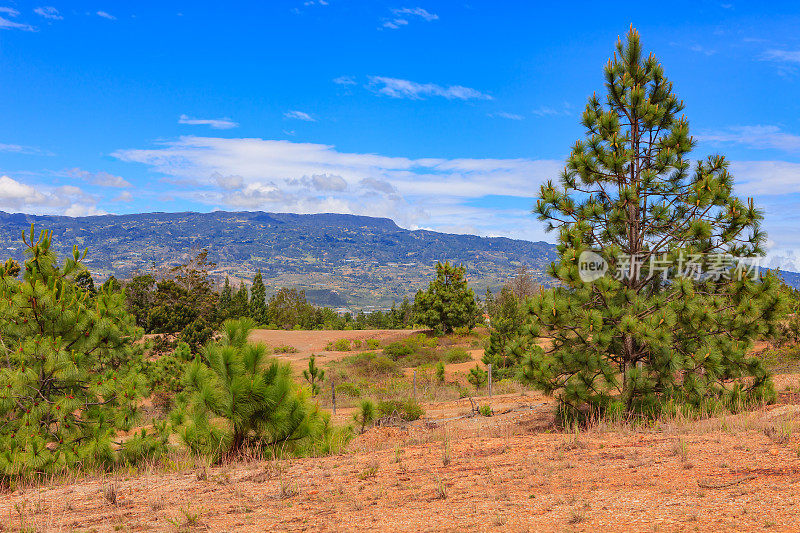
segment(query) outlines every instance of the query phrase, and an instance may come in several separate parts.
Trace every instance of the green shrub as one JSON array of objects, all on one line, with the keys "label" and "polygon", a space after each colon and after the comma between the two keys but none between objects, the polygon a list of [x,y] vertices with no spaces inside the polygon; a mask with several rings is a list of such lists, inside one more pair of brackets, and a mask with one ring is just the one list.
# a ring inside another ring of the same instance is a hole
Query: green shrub
[{"label": "green shrub", "polygon": [[342,338],[335,341],[334,346],[335,351],[351,351],[352,347],[351,346],[351,340],[344,338]]},{"label": "green shrub", "polygon": [[485,417],[489,417],[493,415],[493,412],[491,406],[487,404],[488,405],[484,405],[480,406],[478,410],[481,415]]},{"label": "green shrub", "polygon": [[399,365],[394,361],[383,355],[376,354],[375,352],[364,352],[359,354],[346,357],[337,364],[340,366],[344,366],[360,376],[369,378],[389,376],[402,376],[403,373]]},{"label": "green shrub", "polygon": [[360,398],[362,394],[360,388],[356,385],[352,383],[348,382],[344,382],[336,385],[335,388],[337,393],[348,396],[352,398]]},{"label": "green shrub", "polygon": [[438,362],[435,368],[436,377],[439,384],[444,383],[445,379],[445,367],[444,363],[440,361],[441,362]]},{"label": "green shrub", "polygon": [[471,355],[463,348],[458,347],[449,349],[444,355],[446,362],[450,364],[461,363],[466,362],[472,360]]},{"label": "green shrub", "polygon": [[376,339],[366,339],[365,342],[366,349],[371,350],[375,350],[379,348],[380,346],[380,342]]},{"label": "green shrub", "polygon": [[362,340],[358,339],[354,339],[352,342],[352,349],[357,350],[359,350],[362,346]]},{"label": "green shrub", "polygon": [[278,345],[273,349],[274,353],[279,354],[296,353],[299,351],[296,347],[288,345]]},{"label": "green shrub", "polygon": [[395,415],[406,421],[412,421],[417,420],[424,415],[424,409],[414,400],[409,399],[404,401],[394,400],[388,400],[380,401],[377,406],[377,410],[380,417],[383,417]]}]

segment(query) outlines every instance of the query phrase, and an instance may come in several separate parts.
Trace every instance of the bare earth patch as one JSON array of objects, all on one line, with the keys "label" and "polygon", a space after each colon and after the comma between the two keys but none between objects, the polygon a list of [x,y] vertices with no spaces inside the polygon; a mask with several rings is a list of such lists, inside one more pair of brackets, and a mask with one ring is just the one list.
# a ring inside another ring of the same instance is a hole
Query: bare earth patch
[{"label": "bare earth patch", "polygon": [[[375,428],[356,438],[343,455],[268,463],[240,463],[203,470],[94,478],[20,489],[0,501],[0,515],[6,528],[30,527],[38,531],[100,530],[107,531],[557,531],[800,531],[799,410],[791,395],[781,395],[781,403],[757,411],[707,420],[662,422],[649,429],[601,425],[579,433],[558,432],[552,424],[552,401],[534,393],[498,396],[491,401],[495,417],[469,417],[469,400],[428,404],[425,419],[403,427]],[[112,485],[115,499],[108,498]]]}]

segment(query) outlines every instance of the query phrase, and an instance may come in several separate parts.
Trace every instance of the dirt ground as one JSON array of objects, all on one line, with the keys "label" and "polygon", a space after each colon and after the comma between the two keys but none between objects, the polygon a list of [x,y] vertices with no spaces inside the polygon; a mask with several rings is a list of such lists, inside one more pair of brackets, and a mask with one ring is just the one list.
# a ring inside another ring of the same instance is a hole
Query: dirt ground
[{"label": "dirt ground", "polygon": [[[182,466],[53,482],[21,488],[0,498],[0,531],[477,531],[800,531],[800,374],[775,375],[776,388],[781,392],[778,403],[755,411],[696,421],[662,420],[647,427],[601,424],[574,433],[557,429],[553,417],[553,400],[535,392],[513,393],[475,400],[492,406],[493,417],[474,416],[469,398],[427,404],[424,419],[402,426],[374,428],[355,438],[341,455],[270,462],[241,462],[211,468]],[[253,338],[271,345],[289,344],[301,351],[284,356],[297,367],[304,366],[309,353],[318,353],[321,362],[342,357],[349,352],[324,352],[325,343],[341,337],[392,340],[410,333],[394,331],[312,332],[276,332],[259,330]],[[345,422],[350,413],[340,411],[337,422]]]}]

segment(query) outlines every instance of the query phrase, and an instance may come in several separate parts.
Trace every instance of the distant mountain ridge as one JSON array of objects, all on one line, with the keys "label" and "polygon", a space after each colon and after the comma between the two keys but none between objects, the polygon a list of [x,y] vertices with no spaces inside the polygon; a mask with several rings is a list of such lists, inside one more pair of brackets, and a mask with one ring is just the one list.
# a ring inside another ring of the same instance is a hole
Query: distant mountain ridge
[{"label": "distant mountain ridge", "polygon": [[215,276],[249,281],[259,267],[269,291],[285,286],[303,288],[311,300],[320,304],[361,308],[386,307],[426,286],[432,275],[436,261],[447,260],[465,265],[471,285],[481,297],[488,286],[494,290],[524,266],[541,282],[548,283],[543,270],[556,258],[555,247],[549,243],[403,229],[387,218],[337,214],[298,214],[258,212],[154,213],[76,217],[45,215],[12,214],[0,211],[0,247],[18,259],[22,258],[21,232],[35,222],[37,230],[52,229],[58,253],[68,253],[74,244],[89,248],[86,264],[98,281],[112,275],[122,278],[175,264],[206,247],[210,260],[218,264]]},{"label": "distant mountain ridge", "polygon": [[[487,287],[496,290],[522,267],[527,268],[539,283],[552,284],[545,272],[546,267],[557,258],[554,244],[497,237],[492,238],[399,228],[392,219],[340,214],[301,214],[259,212],[153,213],[75,217],[44,215],[12,214],[0,211],[0,248],[19,260],[23,258],[21,231],[34,223],[38,230],[52,229],[57,252],[70,253],[73,244],[89,248],[86,264],[98,281],[113,275],[122,278],[175,265],[204,248],[209,249],[209,259],[218,264],[214,274],[221,281],[226,275],[234,281],[250,281],[260,268],[269,292],[285,286],[305,289],[310,300],[317,304],[357,308],[385,308],[425,287],[432,277],[436,260],[447,260],[465,265],[470,284],[482,298]],[[800,273],[780,272],[787,284],[800,289]]]}]

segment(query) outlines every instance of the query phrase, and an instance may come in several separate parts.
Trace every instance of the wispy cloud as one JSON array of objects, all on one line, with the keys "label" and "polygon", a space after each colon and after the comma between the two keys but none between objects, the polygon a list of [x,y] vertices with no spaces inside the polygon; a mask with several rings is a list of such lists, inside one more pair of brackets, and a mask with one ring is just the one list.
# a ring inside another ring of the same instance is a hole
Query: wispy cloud
[{"label": "wispy cloud", "polygon": [[778,62],[793,63],[800,63],[800,50],[790,50],[770,49],[765,52],[763,57],[765,60]]},{"label": "wispy cloud", "polygon": [[505,112],[496,112],[492,113],[488,113],[488,116],[494,118],[502,118],[519,121],[524,119],[524,116],[517,114]]},{"label": "wispy cloud", "polygon": [[[15,22],[9,19],[4,16],[0,16],[0,29],[15,29],[23,31],[36,31],[36,28],[27,24]],[[0,13],[10,17],[17,17],[20,13],[16,9],[8,7],[0,7]]]},{"label": "wispy cloud", "polygon": [[34,13],[35,13],[47,19],[56,20],[62,20],[63,18],[55,7],[49,6],[42,6],[34,9]]},{"label": "wispy cloud", "polygon": [[64,172],[64,175],[81,179],[98,186],[120,188],[127,188],[133,186],[121,176],[114,175],[104,171],[95,172],[91,172],[78,168],[73,168]]},{"label": "wispy cloud", "polygon": [[97,15],[103,18],[110,20],[116,20],[116,17],[112,15],[105,11],[100,10],[96,12]]},{"label": "wispy cloud", "polygon": [[343,76],[336,77],[333,81],[333,83],[346,86],[355,85],[357,82],[353,76]]},{"label": "wispy cloud", "polygon": [[51,152],[42,149],[37,147],[19,145],[17,144],[8,144],[0,143],[0,152],[15,153],[19,154],[32,155],[42,155],[49,156],[56,155]]},{"label": "wispy cloud", "polygon": [[766,125],[756,125],[752,126],[733,126],[723,130],[702,132],[696,136],[701,141],[715,143],[734,143],[758,149],[772,149],[790,152],[800,152],[800,136],[782,131],[778,126]]},{"label": "wispy cloud", "polygon": [[531,111],[533,115],[540,117],[567,116],[572,115],[572,106],[568,103],[565,102],[562,106],[558,107],[546,106],[541,106]]},{"label": "wispy cloud", "polygon": [[240,125],[228,118],[214,119],[205,119],[193,118],[183,114],[179,118],[178,123],[189,125],[201,125],[208,126],[214,129],[230,129],[238,127]]},{"label": "wispy cloud", "polygon": [[305,121],[310,122],[317,122],[312,116],[307,113],[301,111],[295,110],[291,110],[284,113],[284,117],[288,119],[293,119]]},{"label": "wispy cloud", "polygon": [[431,96],[439,96],[451,100],[455,99],[462,100],[478,99],[491,100],[491,96],[475,89],[458,85],[448,86],[443,86],[432,83],[419,83],[408,80],[377,76],[369,76],[369,83],[368,87],[382,94],[395,98],[421,99]]},{"label": "wispy cloud", "polygon": [[421,7],[411,8],[404,7],[404,8],[391,9],[394,18],[384,20],[382,27],[390,29],[396,29],[409,24],[409,18],[419,18],[427,22],[438,20],[439,16],[437,14],[431,13]]}]

